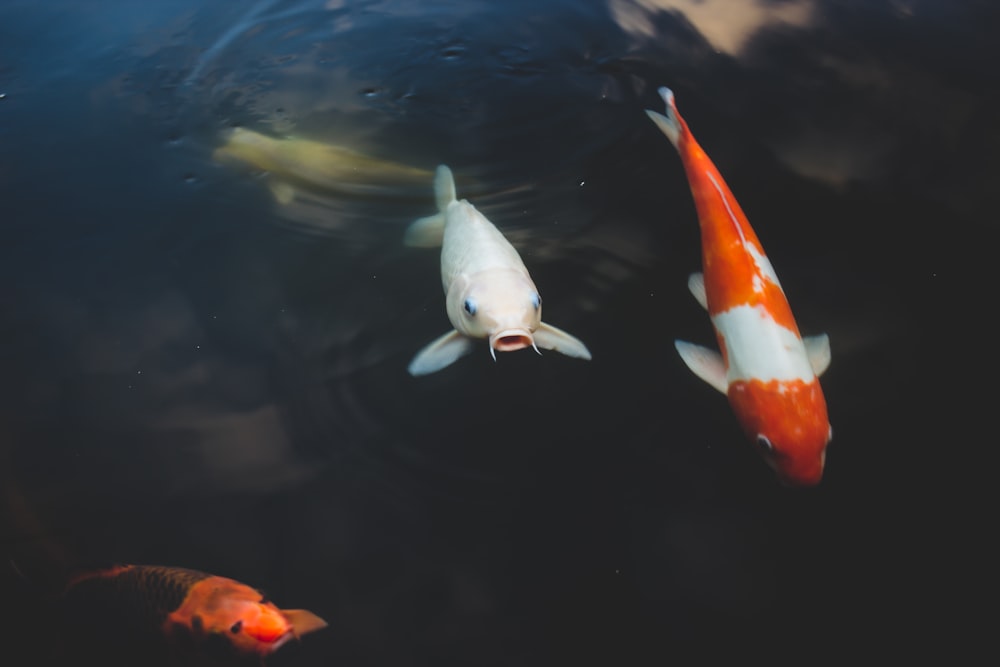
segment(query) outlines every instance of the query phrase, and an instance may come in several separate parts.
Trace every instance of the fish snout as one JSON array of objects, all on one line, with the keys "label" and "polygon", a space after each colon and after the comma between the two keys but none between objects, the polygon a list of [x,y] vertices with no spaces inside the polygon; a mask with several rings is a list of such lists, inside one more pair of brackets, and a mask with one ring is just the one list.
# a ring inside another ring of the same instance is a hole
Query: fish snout
[{"label": "fish snout", "polygon": [[816,470],[804,475],[789,475],[778,472],[778,480],[784,486],[790,488],[813,487],[818,485],[822,479],[822,470]]},{"label": "fish snout", "polygon": [[817,459],[788,466],[779,466],[775,468],[780,482],[786,487],[809,487],[818,485],[822,481],[825,465],[825,450],[823,450]]},{"label": "fish snout", "polygon": [[502,330],[491,335],[489,339],[490,345],[493,350],[503,352],[513,351],[535,346],[532,334],[529,330],[520,328]]}]

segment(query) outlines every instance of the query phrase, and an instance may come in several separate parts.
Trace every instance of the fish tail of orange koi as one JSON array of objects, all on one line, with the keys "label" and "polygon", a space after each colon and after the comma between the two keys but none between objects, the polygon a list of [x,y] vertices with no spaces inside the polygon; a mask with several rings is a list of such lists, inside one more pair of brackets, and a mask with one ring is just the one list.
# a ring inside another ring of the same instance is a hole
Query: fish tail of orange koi
[{"label": "fish tail of orange koi", "polygon": [[666,87],[660,87],[658,92],[665,102],[666,108],[666,115],[647,109],[646,113],[649,117],[668,138],[675,147],[679,147],[680,138],[684,134],[686,127],[683,120],[677,111],[675,104],[673,91]]}]

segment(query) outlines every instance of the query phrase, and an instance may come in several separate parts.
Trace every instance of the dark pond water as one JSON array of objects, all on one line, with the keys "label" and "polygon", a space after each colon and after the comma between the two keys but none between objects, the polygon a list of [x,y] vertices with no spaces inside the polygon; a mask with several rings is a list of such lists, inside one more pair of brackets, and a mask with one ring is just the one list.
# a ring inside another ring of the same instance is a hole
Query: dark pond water
[{"label": "dark pond water", "polygon": [[[1000,140],[994,3],[921,0],[673,0],[170,2],[6,0],[0,7],[0,449],[3,645],[24,664],[96,664],[53,641],[61,632],[38,588],[64,570],[119,563],[175,564],[229,576],[265,590],[280,606],[311,608],[331,626],[270,657],[272,665],[659,665],[731,657],[810,664],[865,655],[926,654],[966,608],[958,595],[981,595],[960,582],[978,552],[975,512],[983,506],[974,477],[996,431],[985,427],[989,393],[968,388],[990,378],[980,360],[984,307],[997,299],[993,264]],[[697,219],[679,158],[642,111],[663,108],[655,89],[673,87],[683,114],[738,196],[779,274],[804,334],[829,333],[833,360],[823,382],[835,434],[820,487],[783,488],[746,442],[725,399],[686,369],[672,346],[676,338],[712,345],[710,321],[685,288],[700,261]],[[545,299],[545,319],[583,339],[593,361],[521,351],[490,358],[485,344],[446,370],[416,379],[405,371],[416,350],[448,329],[436,251],[403,246],[406,225],[434,210],[431,180],[361,192],[302,186],[290,194],[259,166],[220,161],[215,153],[233,127],[336,145],[430,172],[441,162],[453,167],[459,187],[516,245]]]}]

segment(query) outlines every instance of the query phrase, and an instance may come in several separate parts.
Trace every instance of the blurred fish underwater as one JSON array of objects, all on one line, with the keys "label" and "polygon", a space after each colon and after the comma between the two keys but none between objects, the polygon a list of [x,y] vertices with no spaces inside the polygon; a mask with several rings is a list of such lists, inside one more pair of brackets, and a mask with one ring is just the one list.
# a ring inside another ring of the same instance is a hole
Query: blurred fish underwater
[{"label": "blurred fish underwater", "polygon": [[[109,632],[110,644],[73,644],[73,620],[54,616],[39,579],[119,563],[172,563],[262,587],[279,604],[304,609],[330,626],[267,655],[267,665],[648,665],[754,659],[801,664],[926,657],[942,646],[950,663],[975,646],[950,630],[982,625],[969,600],[981,596],[991,483],[985,479],[991,394],[978,389],[988,364],[957,353],[979,342],[970,327],[989,302],[1000,148],[996,3],[931,0],[509,0],[257,0],[253,2],[8,0],[0,5],[0,559],[1,637],[12,665],[153,664],[173,658],[159,649],[132,651],[130,633]],[[685,287],[701,258],[699,219],[683,164],[644,110],[665,111],[658,87],[669,87],[772,258],[801,332],[826,332],[835,360],[821,381],[837,435],[827,449],[821,484],[793,489],[778,484],[712,386],[694,380],[672,341],[710,341],[715,333]],[[403,243],[409,224],[436,211],[433,170],[444,163],[455,172],[457,190],[509,243],[545,296],[545,318],[587,343],[588,363],[559,354],[472,354],[443,371],[412,377],[407,365],[443,328],[441,254]]]},{"label": "blurred fish underwater", "polygon": [[212,153],[215,160],[221,162],[231,161],[247,163],[267,172],[276,181],[269,186],[279,202],[287,204],[295,198],[295,183],[300,182],[306,187],[350,194],[365,194],[388,196],[408,185],[425,184],[432,176],[430,171],[378,159],[347,148],[301,138],[273,138],[245,128],[237,127],[225,132],[223,144]]},{"label": "blurred fish underwater", "polygon": [[125,565],[77,573],[67,583],[64,590],[52,599],[49,617],[61,620],[49,626],[58,629],[53,640],[59,661],[68,661],[80,656],[95,656],[115,664],[214,665],[263,664],[263,660],[293,639],[326,627],[326,621],[306,610],[278,608],[260,592],[245,584],[223,577],[184,568],[144,565]]}]

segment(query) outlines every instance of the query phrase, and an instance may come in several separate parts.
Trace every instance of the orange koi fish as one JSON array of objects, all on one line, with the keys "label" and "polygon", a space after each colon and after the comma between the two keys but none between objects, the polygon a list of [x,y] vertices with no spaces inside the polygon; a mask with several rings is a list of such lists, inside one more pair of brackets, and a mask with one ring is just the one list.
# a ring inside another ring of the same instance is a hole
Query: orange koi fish
[{"label": "orange koi fish", "polygon": [[325,621],[309,611],[279,609],[254,588],[231,579],[185,568],[143,565],[125,565],[80,575],[70,580],[65,592],[70,624],[89,632],[96,627],[127,635],[125,641],[137,643],[150,639],[163,641],[182,655],[202,655],[208,653],[228,658],[266,657],[291,639],[327,627]]},{"label": "orange koi fish", "polygon": [[647,114],[674,145],[682,159],[699,218],[701,233],[703,274],[692,274],[687,286],[710,316],[722,354],[681,340],[674,343],[684,363],[700,378],[726,395],[743,429],[785,485],[809,486],[819,484],[823,473],[826,447],[832,436],[825,400],[818,378],[831,362],[828,336],[824,335],[803,339],[773,268],[746,217],[715,165],[696,141],[676,107],[673,94],[667,87],[658,89],[666,104],[666,116],[647,109]]}]

